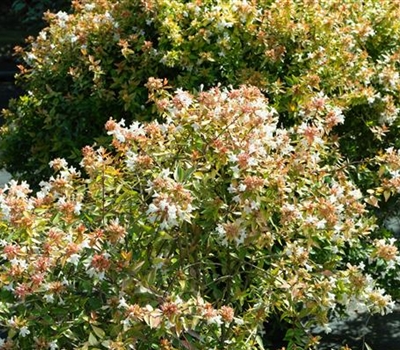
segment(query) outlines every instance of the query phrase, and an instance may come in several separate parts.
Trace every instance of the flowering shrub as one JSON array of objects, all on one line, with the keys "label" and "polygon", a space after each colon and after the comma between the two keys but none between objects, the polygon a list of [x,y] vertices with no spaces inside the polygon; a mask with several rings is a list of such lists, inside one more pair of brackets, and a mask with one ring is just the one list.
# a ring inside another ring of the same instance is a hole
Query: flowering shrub
[{"label": "flowering shrub", "polygon": [[[291,128],[278,127],[278,113],[258,89],[250,86],[237,89],[214,88],[194,94],[180,88],[170,94],[163,81],[151,78],[146,85],[162,122],[131,123],[109,119],[105,127],[112,138],[112,149],[84,147],[81,165],[86,177],[63,159],[55,159],[50,164],[58,173],[41,184],[41,190],[33,195],[27,183],[11,181],[0,194],[1,221],[0,322],[8,330],[8,338],[1,341],[0,349],[142,349],[265,349],[269,339],[263,335],[265,323],[276,314],[290,325],[286,338],[289,349],[310,349],[318,345],[318,338],[309,331],[313,325],[327,328],[330,317],[361,311],[384,314],[392,310],[394,302],[384,288],[386,282],[395,283],[399,272],[399,257],[394,239],[378,238],[374,216],[368,211],[361,192],[347,174],[346,164],[330,134],[333,127],[343,122],[343,116],[335,106],[328,103],[312,112],[314,117]],[[400,154],[390,150],[375,161],[384,168],[385,188],[395,192],[394,184],[388,181],[400,167]],[[379,198],[380,189],[370,189],[375,194]]]},{"label": "flowering shrub", "polygon": [[[340,136],[341,150],[350,160],[359,161],[372,157],[382,148],[399,145],[397,134],[399,97],[399,32],[400,4],[390,0],[357,2],[337,0],[316,1],[299,1],[295,0],[251,2],[243,0],[218,1],[144,0],[83,0],[74,2],[74,12],[69,15],[63,11],[46,15],[50,25],[32,41],[28,51],[19,50],[25,61],[19,79],[27,94],[11,106],[5,115],[7,119],[0,141],[0,165],[32,182],[46,173],[48,161],[56,157],[64,157],[79,163],[80,148],[96,139],[98,143],[103,143],[102,127],[110,116],[129,121],[151,119],[155,117],[147,103],[147,92],[144,85],[149,77],[167,78],[171,86],[192,91],[202,84],[207,88],[218,84],[238,86],[249,83],[260,88],[280,114],[281,121],[286,125],[301,124],[316,109],[324,110],[325,104],[339,107],[346,116],[345,123],[335,130]],[[361,166],[358,171],[361,182],[369,184],[372,174],[361,175]]]}]

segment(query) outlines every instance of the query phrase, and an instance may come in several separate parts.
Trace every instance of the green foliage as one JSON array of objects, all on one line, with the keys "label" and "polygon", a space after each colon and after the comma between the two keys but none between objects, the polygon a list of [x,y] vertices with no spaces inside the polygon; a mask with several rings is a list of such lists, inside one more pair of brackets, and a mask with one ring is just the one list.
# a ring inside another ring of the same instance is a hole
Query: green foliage
[{"label": "green foliage", "polygon": [[[111,115],[118,120],[124,117],[127,121],[151,119],[155,117],[148,105],[145,83],[149,77],[166,78],[171,87],[193,90],[218,84],[237,86],[249,83],[260,88],[280,114],[281,122],[288,127],[309,118],[309,110],[330,102],[344,111],[345,124],[337,130],[344,155],[354,162],[367,162],[380,150],[399,143],[397,136],[399,93],[399,44],[400,4],[391,0],[377,1],[299,1],[295,0],[250,2],[240,0],[220,1],[112,0],[74,1],[71,15],[61,12],[47,16],[49,24],[22,54],[25,60],[19,80],[28,93],[26,97],[12,105],[6,114],[6,122],[0,143],[0,164],[22,178],[38,182],[46,173],[45,168],[49,159],[61,156],[73,161],[81,147],[90,144],[102,134],[101,127]],[[15,150],[15,144],[21,144],[21,151],[30,157],[22,158]]]},{"label": "green foliage", "polygon": [[[40,189],[33,195],[27,183],[12,181],[0,194],[0,249],[4,262],[0,267],[0,321],[9,333],[0,348],[77,349],[263,349],[270,343],[263,327],[278,318],[286,328],[287,349],[312,349],[319,341],[310,332],[315,324],[327,328],[330,318],[357,312],[386,313],[393,309],[392,292],[398,290],[399,258],[395,241],[387,230],[377,228],[374,210],[400,192],[400,157],[398,139],[400,3],[391,1],[248,1],[74,0],[71,14],[62,11],[45,14],[49,25],[24,49],[16,49],[24,60],[18,80],[27,93],[9,106],[0,138],[0,165]],[[46,176],[48,162],[59,173],[40,183]],[[83,168],[83,176],[75,169],[79,163]],[[104,123],[109,135],[103,136]]]},{"label": "green foliage", "polygon": [[112,138],[111,149],[84,147],[82,163],[85,178],[62,158],[49,162],[57,173],[41,185],[41,190],[32,195],[28,184],[11,181],[0,194],[0,253],[4,260],[0,266],[0,322],[8,333],[0,348],[37,349],[222,349],[243,350],[266,349],[270,339],[264,335],[264,326],[277,318],[289,326],[286,333],[287,349],[313,349],[320,340],[311,333],[313,325],[328,327],[329,318],[356,312],[383,313],[392,311],[394,303],[384,287],[396,288],[400,258],[393,239],[373,238],[377,231],[374,215],[366,210],[365,200],[378,203],[382,192],[395,193],[399,188],[400,153],[392,149],[375,159],[376,166],[381,167],[382,187],[369,189],[371,197],[365,198],[347,173],[347,165],[332,138],[332,127],[344,121],[333,105],[310,111],[314,120],[289,129],[279,127],[278,114],[257,88],[223,89],[219,87],[193,94],[180,88],[170,94],[163,81],[152,78],[146,84],[159,119],[165,122],[132,123],[129,127],[110,118],[105,127]]}]

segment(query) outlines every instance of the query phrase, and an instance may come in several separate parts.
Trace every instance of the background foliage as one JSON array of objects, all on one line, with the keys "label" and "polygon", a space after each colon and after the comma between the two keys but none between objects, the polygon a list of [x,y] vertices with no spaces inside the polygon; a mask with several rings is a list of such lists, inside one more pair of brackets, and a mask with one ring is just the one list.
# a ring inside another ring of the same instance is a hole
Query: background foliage
[{"label": "background foliage", "polygon": [[49,26],[41,32],[26,51],[19,50],[25,61],[18,81],[28,93],[10,106],[10,110],[5,112],[6,124],[2,131],[0,164],[13,174],[37,183],[48,173],[47,164],[53,157],[62,156],[77,164],[81,147],[95,140],[103,144],[102,127],[110,116],[131,120],[148,120],[155,117],[147,101],[146,80],[152,76],[168,80],[170,86],[194,90],[219,83],[226,85],[252,84],[260,88],[280,114],[280,121],[287,126],[309,119],[309,110],[330,102],[344,111],[345,123],[336,129],[343,154],[357,164],[358,181],[366,188],[374,179],[374,169],[368,169],[368,158],[391,145],[397,146],[399,74],[399,2],[387,1],[299,1],[295,0],[254,2],[240,1],[137,1],[131,0],[115,1],[74,1],[71,15],[61,11],[56,14],[47,14]]},{"label": "background foliage", "polygon": [[54,11],[63,10],[68,11],[70,8],[70,0],[15,0],[13,1],[8,1],[11,14],[16,15],[18,19],[25,28],[30,31],[36,32],[40,30],[45,26],[45,22],[43,20],[43,14],[47,11]]}]

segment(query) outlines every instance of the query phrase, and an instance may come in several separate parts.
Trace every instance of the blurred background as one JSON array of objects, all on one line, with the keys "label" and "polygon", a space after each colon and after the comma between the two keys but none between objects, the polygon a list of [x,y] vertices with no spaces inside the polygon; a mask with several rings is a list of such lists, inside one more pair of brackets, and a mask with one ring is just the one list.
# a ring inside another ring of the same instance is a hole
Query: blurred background
[{"label": "blurred background", "polygon": [[[43,13],[49,10],[55,12],[62,10],[68,11],[70,7],[70,0],[1,0],[0,3],[0,127],[3,123],[3,119],[1,111],[8,106],[10,99],[16,98],[24,92],[15,84],[15,75],[18,71],[17,65],[19,60],[14,54],[14,47],[18,45],[22,47],[25,43],[25,38],[31,35],[36,36],[39,32],[46,24],[43,19]],[[0,187],[3,187],[11,178],[10,174],[0,169]]]},{"label": "blurred background", "polygon": [[8,106],[9,98],[15,98],[23,92],[14,85],[14,77],[18,70],[17,66],[18,62],[18,58],[14,56],[14,47],[17,45],[24,45],[25,38],[30,35],[35,36],[46,24],[43,19],[43,13],[49,10],[55,12],[62,10],[68,11],[70,7],[70,0],[1,0],[0,5],[0,111]]}]

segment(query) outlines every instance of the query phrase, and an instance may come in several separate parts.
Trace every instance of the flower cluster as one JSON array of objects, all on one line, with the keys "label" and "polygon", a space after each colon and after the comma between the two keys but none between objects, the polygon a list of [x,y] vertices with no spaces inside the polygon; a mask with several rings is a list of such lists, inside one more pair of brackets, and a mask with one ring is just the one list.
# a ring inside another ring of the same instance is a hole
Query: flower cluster
[{"label": "flower cluster", "polygon": [[179,225],[179,222],[185,221],[190,223],[191,213],[194,210],[191,204],[192,200],[190,192],[184,189],[183,185],[174,181],[173,179],[169,178],[169,172],[167,168],[155,179],[149,182],[147,191],[153,194],[153,200],[146,212],[150,221],[155,222],[156,220],[161,222],[160,228],[170,228]]},{"label": "flower cluster", "polygon": [[343,121],[342,112],[324,95],[319,95],[304,112],[304,122],[289,128],[280,127],[278,114],[258,88],[244,85],[238,89],[217,87],[193,93],[180,89],[169,94],[167,81],[151,78],[148,83],[149,97],[164,122],[133,123],[127,127],[124,120],[109,119],[105,127],[112,140],[109,148],[85,146],[81,163],[84,176],[60,157],[50,163],[57,174],[42,182],[39,191],[33,193],[27,184],[12,181],[1,191],[0,202],[1,255],[4,260],[0,268],[1,294],[0,320],[8,330],[8,336],[0,347],[29,348],[34,340],[43,349],[82,347],[147,349],[152,346],[164,349],[195,346],[203,348],[254,349],[259,347],[264,322],[278,315],[302,334],[289,339],[294,344],[307,348],[316,342],[315,338],[307,338],[308,330],[317,324],[327,329],[331,316],[351,315],[355,310],[382,314],[392,311],[394,303],[387,285],[394,289],[399,278],[400,259],[395,239],[381,238],[373,213],[368,210],[373,200],[379,205],[381,194],[393,190],[392,178],[396,177],[400,162],[398,152],[391,148],[376,158],[374,163],[381,166],[382,187],[371,188],[366,198],[348,174],[345,162],[340,154],[332,127]]}]

